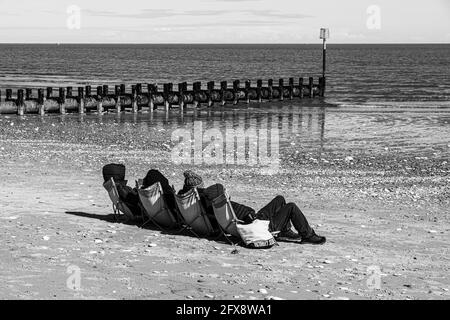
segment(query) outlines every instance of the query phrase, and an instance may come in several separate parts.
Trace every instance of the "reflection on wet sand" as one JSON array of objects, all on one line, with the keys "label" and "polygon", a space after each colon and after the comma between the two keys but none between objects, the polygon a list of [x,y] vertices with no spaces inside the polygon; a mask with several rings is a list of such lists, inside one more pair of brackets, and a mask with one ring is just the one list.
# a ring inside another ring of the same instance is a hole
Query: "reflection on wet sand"
[{"label": "reflection on wet sand", "polygon": [[294,153],[298,151],[314,153],[314,159],[327,153],[337,157],[358,153],[372,157],[397,152],[412,154],[418,156],[449,157],[450,111],[439,109],[418,110],[414,109],[401,110],[373,109],[349,109],[321,107],[301,107],[293,105],[280,107],[239,109],[227,108],[186,110],[182,112],[175,109],[169,112],[105,114],[101,115],[84,115],[48,116],[40,118],[43,122],[68,121],[86,121],[117,125],[117,130],[123,130],[131,125],[143,135],[154,130],[167,133],[168,140],[172,131],[181,128],[192,128],[196,122],[201,122],[203,131],[216,128],[224,132],[228,128],[253,129],[266,129],[270,136],[271,127],[279,130],[279,142],[280,152]]},{"label": "reflection on wet sand", "polygon": [[[310,138],[323,143],[325,132],[325,123],[326,113],[325,108],[299,108],[291,106],[278,110],[259,111],[231,109],[229,110],[192,110],[181,112],[177,110],[172,110],[168,113],[162,112],[105,114],[93,115],[66,115],[58,116],[61,122],[72,121],[76,117],[79,122],[90,121],[94,121],[99,123],[112,121],[120,124],[131,123],[138,126],[142,129],[150,127],[162,127],[168,130],[175,130],[179,128],[191,126],[197,121],[201,121],[204,129],[217,128],[222,130],[230,126],[234,128],[254,128],[257,130],[266,124],[268,129],[275,127],[279,130],[281,143],[291,137],[299,134],[306,135]],[[54,121],[55,118],[51,118],[41,117],[41,122]]]}]

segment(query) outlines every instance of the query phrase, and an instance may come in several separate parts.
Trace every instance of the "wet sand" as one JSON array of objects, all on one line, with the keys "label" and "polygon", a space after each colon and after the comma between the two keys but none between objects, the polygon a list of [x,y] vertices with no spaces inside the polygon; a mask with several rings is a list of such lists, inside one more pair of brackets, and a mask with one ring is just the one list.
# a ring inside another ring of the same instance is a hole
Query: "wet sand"
[{"label": "wet sand", "polygon": [[[131,186],[151,168],[162,170],[178,190],[183,184],[182,172],[191,166],[185,164],[173,165],[171,135],[174,129],[198,120],[208,127],[220,120],[222,113],[209,114],[202,111],[196,117],[187,113],[182,122],[176,114],[166,119],[157,112],[153,121],[148,121],[149,115],[126,115],[119,119],[114,115],[20,117],[0,117],[0,161],[2,165],[0,185],[0,239],[3,244],[0,250],[0,299],[267,299],[275,297],[288,299],[448,299],[450,286],[449,273],[449,232],[450,184],[448,159],[450,146],[449,124],[450,114],[444,110],[399,112],[395,111],[316,110],[306,108],[298,112],[288,108],[273,116],[280,122],[280,169],[277,175],[264,175],[255,167],[232,165],[199,165],[193,167],[209,185],[218,181],[228,187],[232,199],[259,209],[271,198],[280,193],[300,206],[316,231],[329,239],[324,246],[283,243],[269,250],[254,250],[238,247],[238,254],[230,244],[182,235],[176,235],[114,222],[110,202],[101,184],[101,167],[108,162],[124,162],[127,166],[127,177]],[[67,287],[74,270],[81,270],[81,279],[79,291]],[[225,118],[232,117],[237,112],[227,111]]]}]

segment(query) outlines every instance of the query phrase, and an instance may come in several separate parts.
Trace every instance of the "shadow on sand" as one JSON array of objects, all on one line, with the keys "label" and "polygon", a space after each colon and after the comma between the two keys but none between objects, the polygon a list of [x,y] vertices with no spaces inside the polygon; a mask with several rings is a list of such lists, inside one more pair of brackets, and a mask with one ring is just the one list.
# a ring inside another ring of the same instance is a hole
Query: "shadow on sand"
[{"label": "shadow on sand", "polygon": [[[186,236],[199,239],[199,237],[192,232],[186,228],[181,228],[177,230],[168,230],[162,229],[150,222],[143,227],[143,221],[140,219],[132,221],[128,221],[121,219],[117,220],[113,214],[103,215],[83,212],[71,211],[66,211],[65,213],[70,215],[74,215],[80,217],[92,219],[96,219],[110,223],[118,223],[132,226],[136,226],[146,230],[159,231],[163,234],[170,235],[177,235]],[[233,238],[232,241],[228,240],[219,230],[216,235],[211,236],[207,237],[206,236],[200,237],[211,241],[215,241],[219,243],[229,244],[242,246],[242,243],[239,239]]]}]

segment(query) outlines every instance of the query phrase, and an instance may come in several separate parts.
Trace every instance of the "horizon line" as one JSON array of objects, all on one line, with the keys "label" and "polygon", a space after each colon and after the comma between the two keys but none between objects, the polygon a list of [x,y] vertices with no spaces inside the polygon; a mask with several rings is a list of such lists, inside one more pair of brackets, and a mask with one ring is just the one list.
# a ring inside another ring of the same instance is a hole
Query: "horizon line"
[{"label": "horizon line", "polygon": [[[156,43],[148,42],[81,42],[0,42],[0,45],[23,45],[32,44],[55,45],[322,45],[322,42],[294,43],[234,43],[220,43],[198,42],[191,43],[179,42],[154,42]],[[327,45],[426,45],[450,45],[450,42],[387,42],[357,43],[327,42]]]}]

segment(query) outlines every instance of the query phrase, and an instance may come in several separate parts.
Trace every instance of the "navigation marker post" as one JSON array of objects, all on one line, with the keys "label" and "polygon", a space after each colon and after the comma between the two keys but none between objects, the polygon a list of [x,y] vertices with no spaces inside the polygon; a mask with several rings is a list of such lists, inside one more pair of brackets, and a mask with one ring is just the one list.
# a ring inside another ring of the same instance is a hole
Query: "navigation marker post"
[{"label": "navigation marker post", "polygon": [[326,82],[326,40],[330,37],[330,33],[328,28],[321,28],[320,31],[320,37],[323,41],[323,64],[322,77],[320,85],[320,96],[324,97]]}]

